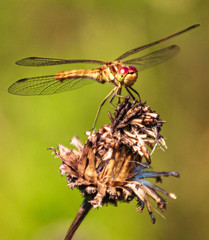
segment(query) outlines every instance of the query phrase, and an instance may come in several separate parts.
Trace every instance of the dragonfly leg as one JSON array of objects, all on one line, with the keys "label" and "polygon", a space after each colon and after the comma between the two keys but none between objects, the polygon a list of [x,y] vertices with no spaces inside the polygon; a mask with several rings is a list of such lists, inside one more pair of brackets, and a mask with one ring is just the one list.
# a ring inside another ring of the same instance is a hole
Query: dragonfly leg
[{"label": "dragonfly leg", "polygon": [[113,104],[112,102],[116,95],[116,93],[114,93],[110,100],[110,104],[115,110],[116,108]]},{"label": "dragonfly leg", "polygon": [[132,94],[130,90],[132,90],[138,97],[138,101],[141,102],[141,98],[139,94],[136,90],[131,87],[125,87],[128,93],[129,93],[133,100],[135,100],[135,98],[133,94]]},{"label": "dragonfly leg", "polygon": [[115,93],[116,92],[118,87],[115,87],[103,100],[98,109],[95,119],[93,126],[90,130],[89,128],[89,131],[94,129],[98,118],[100,112],[102,107],[105,103],[108,98],[113,94],[114,94],[113,96],[115,96]]},{"label": "dragonfly leg", "polygon": [[[115,88],[115,91],[111,99],[110,98],[110,103],[113,108],[116,109],[116,108],[113,104],[112,102],[115,97],[117,96],[118,98],[121,97],[120,92],[121,94],[121,86],[119,86]],[[118,105],[120,103],[119,98],[118,100]]]},{"label": "dragonfly leg", "polygon": [[129,97],[121,95],[121,92],[122,88],[123,87],[119,86],[118,87],[115,91],[115,92],[110,101],[111,106],[115,109],[117,108],[114,106],[112,102],[115,97],[118,97],[118,104],[120,104],[121,97],[122,98],[124,99]]},{"label": "dragonfly leg", "polygon": [[113,103],[112,102],[115,97],[118,97],[118,104],[120,104],[120,99],[123,98],[123,99],[128,98],[126,96],[122,96],[121,94],[122,86],[118,86],[116,90],[115,91],[115,92],[112,97],[110,101],[111,106],[115,109],[117,108],[113,105]]},{"label": "dragonfly leg", "polygon": [[120,98],[121,94],[121,88],[122,90],[121,86],[117,91],[116,94],[118,97],[118,104],[120,104],[120,102],[121,96]]}]

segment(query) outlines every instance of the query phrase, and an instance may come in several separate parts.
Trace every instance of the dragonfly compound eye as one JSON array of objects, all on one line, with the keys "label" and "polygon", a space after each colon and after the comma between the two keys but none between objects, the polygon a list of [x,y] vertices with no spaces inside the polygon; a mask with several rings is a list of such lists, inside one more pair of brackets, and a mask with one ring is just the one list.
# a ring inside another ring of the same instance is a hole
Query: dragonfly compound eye
[{"label": "dragonfly compound eye", "polygon": [[133,66],[129,66],[129,68],[130,72],[135,73],[137,73],[137,69]]},{"label": "dragonfly compound eye", "polygon": [[119,70],[119,74],[124,76],[125,75],[129,72],[129,68],[127,67],[121,67]]},{"label": "dragonfly compound eye", "polygon": [[129,66],[128,69],[129,69],[127,75],[126,74],[123,80],[123,82],[124,82],[126,86],[130,87],[134,84],[137,79],[138,75],[137,69],[135,67],[131,66]]}]

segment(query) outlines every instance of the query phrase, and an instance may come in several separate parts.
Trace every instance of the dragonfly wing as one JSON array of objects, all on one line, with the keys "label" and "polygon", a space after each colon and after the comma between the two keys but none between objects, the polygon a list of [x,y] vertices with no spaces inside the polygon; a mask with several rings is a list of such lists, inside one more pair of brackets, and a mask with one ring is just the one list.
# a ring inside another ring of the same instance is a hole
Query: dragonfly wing
[{"label": "dragonfly wing", "polygon": [[88,78],[80,78],[82,77],[76,78],[68,78],[61,80],[56,79],[53,74],[50,76],[46,76],[27,78],[19,80],[10,86],[8,90],[9,93],[17,95],[23,95],[27,96],[32,95],[46,95],[53,94],[65,91],[73,90],[79,88],[84,85],[89,84],[94,82],[92,79]]},{"label": "dragonfly wing", "polygon": [[17,65],[26,66],[33,66],[37,67],[42,66],[47,66],[63,64],[81,63],[90,63],[102,65],[106,63],[105,62],[97,60],[77,59],[68,60],[62,59],[51,58],[33,57],[28,57],[30,58],[25,58],[20,60],[16,62]]},{"label": "dragonfly wing", "polygon": [[200,26],[200,24],[197,24],[193,25],[183,30],[169,36],[159,40],[153,42],[136,48],[130,50],[126,52],[116,59],[116,60],[120,60],[125,58],[131,55],[148,48],[161,43],[179,35],[195,28]]},{"label": "dragonfly wing", "polygon": [[158,50],[142,57],[129,60],[122,62],[126,65],[131,65],[135,66],[138,71],[141,71],[153,66],[164,62],[175,56],[180,50],[180,48],[176,45],[171,45],[171,46]]}]

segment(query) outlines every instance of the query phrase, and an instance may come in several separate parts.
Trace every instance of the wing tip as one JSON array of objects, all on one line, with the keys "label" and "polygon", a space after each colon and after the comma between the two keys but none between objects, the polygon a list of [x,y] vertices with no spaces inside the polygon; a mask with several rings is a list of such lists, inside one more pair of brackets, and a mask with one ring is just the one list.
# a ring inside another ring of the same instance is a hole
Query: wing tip
[{"label": "wing tip", "polygon": [[7,91],[9,91],[7,92],[14,95],[18,95],[16,91],[14,91],[14,87],[15,83],[13,84],[9,87]]},{"label": "wing tip", "polygon": [[25,66],[35,66],[32,64],[30,64],[30,61],[38,58],[36,57],[26,57],[28,58],[24,58],[19,60],[15,62],[16,65]]},{"label": "wing tip", "polygon": [[195,24],[190,27],[192,29],[200,26],[202,24]]},{"label": "wing tip", "polygon": [[172,49],[178,51],[176,52],[180,51],[180,47],[178,45],[174,44],[169,47],[168,48]]},{"label": "wing tip", "polygon": [[25,79],[21,79],[15,82],[11,85],[10,86],[8,89],[8,91],[10,94],[17,95],[25,95],[23,94],[18,94],[18,91],[16,87],[18,86],[16,85],[22,82],[26,82],[25,81],[29,79],[27,78],[23,78]]}]

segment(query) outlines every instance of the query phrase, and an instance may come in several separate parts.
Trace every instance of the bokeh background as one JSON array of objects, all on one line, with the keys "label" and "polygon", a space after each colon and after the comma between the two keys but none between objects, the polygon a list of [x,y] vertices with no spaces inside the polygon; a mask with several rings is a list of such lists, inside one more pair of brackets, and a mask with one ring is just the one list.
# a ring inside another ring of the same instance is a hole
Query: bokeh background
[{"label": "bokeh background", "polygon": [[[209,179],[209,124],[208,120],[209,96],[209,69],[208,65],[209,59],[209,2],[204,0],[165,1],[161,0],[138,1],[122,0],[118,1],[102,0],[75,1],[53,0],[19,1],[0,1],[0,134],[1,157],[0,177],[0,238],[5,240],[10,239],[52,240],[63,239],[68,228],[73,220],[82,201],[81,194],[76,190],[68,190],[65,178],[60,176],[58,168],[60,163],[46,148],[60,144],[68,146],[71,138],[76,135],[84,142],[86,138],[84,132],[91,127],[98,107],[105,95],[112,89],[112,85],[91,84],[77,90],[56,95],[35,97],[25,97],[10,95],[6,90],[13,82],[21,78],[55,73],[70,68],[80,68],[84,65],[63,66],[39,68],[21,67],[14,64],[16,60],[31,56],[37,56],[63,58],[94,59],[111,61],[128,50],[174,33],[199,22],[201,27],[169,41],[155,48],[149,49],[145,53],[173,44],[178,44],[181,48],[180,54],[168,62],[140,73],[135,88],[153,109],[159,112],[162,119],[167,121],[162,133],[166,138],[168,149],[164,153],[158,148],[152,159],[154,171],[180,171],[181,179],[170,178],[164,179],[162,187],[177,194],[178,200],[168,199],[167,211],[162,215],[155,212],[157,222],[153,226],[145,208],[143,214],[136,212],[136,202],[128,204],[119,204],[117,208],[111,206],[91,211],[76,233],[73,239],[121,239],[209,239],[208,223],[209,215],[208,199],[209,195],[208,183]],[[97,127],[108,122],[107,111],[111,107],[107,104],[101,114]]]}]

